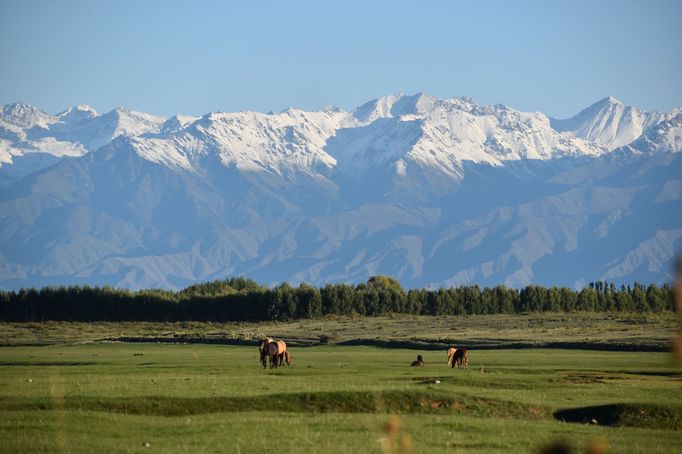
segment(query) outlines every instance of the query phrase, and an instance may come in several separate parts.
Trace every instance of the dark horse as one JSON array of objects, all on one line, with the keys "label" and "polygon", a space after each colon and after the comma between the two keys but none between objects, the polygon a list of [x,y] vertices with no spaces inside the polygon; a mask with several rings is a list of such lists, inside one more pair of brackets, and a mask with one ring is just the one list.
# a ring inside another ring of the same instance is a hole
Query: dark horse
[{"label": "dark horse", "polygon": [[418,355],[417,358],[417,360],[412,362],[411,365],[412,366],[422,366],[424,365],[424,361],[423,360],[422,355]]},{"label": "dark horse", "polygon": [[268,344],[272,343],[273,339],[269,337],[268,338],[259,340],[259,344],[260,360],[261,363],[263,368],[266,368],[267,361],[268,355]]},{"label": "dark horse", "polygon": [[456,367],[465,369],[468,368],[468,351],[464,348],[458,348],[454,353],[452,360],[451,366],[452,368]]}]

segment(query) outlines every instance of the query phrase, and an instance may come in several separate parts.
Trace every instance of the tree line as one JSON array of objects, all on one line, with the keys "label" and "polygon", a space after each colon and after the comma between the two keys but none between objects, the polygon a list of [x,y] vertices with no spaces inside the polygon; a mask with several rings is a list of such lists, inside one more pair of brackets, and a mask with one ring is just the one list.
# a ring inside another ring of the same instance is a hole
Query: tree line
[{"label": "tree line", "polygon": [[674,310],[672,288],[667,284],[660,287],[654,284],[616,287],[613,283],[596,282],[579,291],[564,287],[545,287],[533,284],[517,290],[503,285],[482,288],[477,285],[452,288],[404,290],[396,279],[384,276],[375,276],[358,285],[328,284],[319,288],[304,284],[294,287],[286,283],[273,287],[262,286],[252,280],[239,277],[192,285],[179,291],[152,289],[134,291],[109,287],[70,286],[23,289],[16,291],[0,291],[0,321],[44,321],[48,320],[89,321],[244,321],[289,320],[320,317],[326,315],[378,315],[396,313],[423,315],[449,315],[548,312],[610,312],[658,312]]}]

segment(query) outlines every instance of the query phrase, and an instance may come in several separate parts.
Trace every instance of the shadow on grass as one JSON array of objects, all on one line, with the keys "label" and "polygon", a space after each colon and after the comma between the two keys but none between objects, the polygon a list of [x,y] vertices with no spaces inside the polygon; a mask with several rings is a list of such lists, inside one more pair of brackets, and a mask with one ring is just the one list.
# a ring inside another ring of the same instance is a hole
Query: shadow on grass
[{"label": "shadow on grass", "polygon": [[589,424],[597,424],[607,426],[624,426],[657,429],[678,430],[682,429],[682,408],[652,404],[639,404],[629,403],[627,404],[612,404],[582,407],[561,410],[554,413],[554,418],[566,422]]},{"label": "shadow on grass", "polygon": [[548,420],[552,418],[564,422],[670,430],[682,430],[682,407],[652,404],[613,404],[565,409],[552,413],[546,408],[508,401],[460,396],[433,391],[391,391],[387,392],[329,392],[276,394],[259,396],[229,397],[222,396],[193,398],[160,396],[108,397],[66,396],[58,402],[50,398],[36,398],[6,397],[0,400],[0,411],[36,411],[47,410],[96,411],[129,414],[172,417],[216,413],[245,412],[250,411],[302,413],[341,413],[458,414],[477,417],[534,420]]},{"label": "shadow on grass", "polygon": [[[507,401],[467,397],[455,398],[445,393],[431,392],[392,391],[388,392],[339,392],[295,393],[240,397],[206,397],[196,398],[153,396],[105,398],[101,397],[67,396],[59,404],[61,409],[80,411],[101,411],[119,413],[162,416],[179,416],[227,412],[259,411],[276,412],[321,413],[462,413],[472,416],[524,419],[549,419],[551,414],[546,409]],[[0,401],[0,411],[56,410],[55,403],[51,398],[30,398],[8,397]]]}]

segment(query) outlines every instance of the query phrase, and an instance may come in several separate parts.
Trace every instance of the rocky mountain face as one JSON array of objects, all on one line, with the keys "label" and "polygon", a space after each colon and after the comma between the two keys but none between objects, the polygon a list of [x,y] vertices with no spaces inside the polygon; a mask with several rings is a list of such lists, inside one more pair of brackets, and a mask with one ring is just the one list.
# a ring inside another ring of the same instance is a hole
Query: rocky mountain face
[{"label": "rocky mountain face", "polygon": [[502,105],[484,106],[468,98],[441,99],[421,94],[385,96],[348,112],[333,108],[310,112],[290,108],[276,115],[253,112],[210,113],[198,118],[179,115],[168,119],[120,108],[101,115],[88,106],[77,106],[53,116],[27,104],[4,105],[0,113],[0,286],[7,288],[71,283],[176,288],[198,281],[239,274],[264,282],[358,282],[374,274],[390,274],[407,286],[481,284],[581,286],[592,280],[662,282],[669,279],[673,255],[682,249],[682,141],[680,109],[667,113],[645,112],[608,97],[567,120],[552,119],[543,114],[521,112]]}]

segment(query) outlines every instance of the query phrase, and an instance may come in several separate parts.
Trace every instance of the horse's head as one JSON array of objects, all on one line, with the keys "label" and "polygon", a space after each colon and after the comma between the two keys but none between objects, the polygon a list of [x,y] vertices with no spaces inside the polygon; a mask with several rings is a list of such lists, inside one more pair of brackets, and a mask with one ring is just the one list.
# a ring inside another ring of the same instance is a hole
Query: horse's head
[{"label": "horse's head", "polygon": [[285,354],[285,357],[287,365],[291,365],[293,356],[287,351]]},{"label": "horse's head", "polygon": [[273,339],[269,337],[268,338],[262,339],[259,340],[259,342],[258,347],[259,345],[259,350],[262,354],[266,349],[266,347],[269,343],[273,342]]}]

